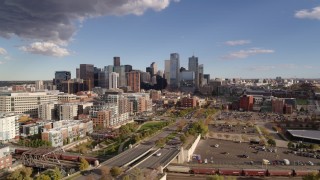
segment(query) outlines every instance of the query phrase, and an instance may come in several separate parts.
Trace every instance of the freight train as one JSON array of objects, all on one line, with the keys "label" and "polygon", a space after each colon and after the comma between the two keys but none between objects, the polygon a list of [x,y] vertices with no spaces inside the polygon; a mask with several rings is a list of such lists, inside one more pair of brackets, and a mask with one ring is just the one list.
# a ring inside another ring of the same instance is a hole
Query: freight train
[{"label": "freight train", "polygon": [[[80,162],[80,159],[83,158],[90,164],[97,166],[99,163],[98,159],[93,157],[89,157],[81,156],[77,155],[67,154],[56,153],[55,155],[59,160],[72,161],[76,162]],[[15,154],[17,155],[21,155],[25,152],[29,150],[26,149],[15,149]],[[52,154],[50,154],[46,156],[53,158],[54,155]]]},{"label": "freight train", "polygon": [[168,172],[182,173],[189,174],[198,174],[209,175],[213,175],[218,174],[216,175],[235,176],[285,176],[289,177],[294,176],[304,176],[311,173],[319,173],[319,170],[282,170],[262,169],[233,169],[213,168],[204,168],[198,167],[178,166],[168,166],[167,169]]}]

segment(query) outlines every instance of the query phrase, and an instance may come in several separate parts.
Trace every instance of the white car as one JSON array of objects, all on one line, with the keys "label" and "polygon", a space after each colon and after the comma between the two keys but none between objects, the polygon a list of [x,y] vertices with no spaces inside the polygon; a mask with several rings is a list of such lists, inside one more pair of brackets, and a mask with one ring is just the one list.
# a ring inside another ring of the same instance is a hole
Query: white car
[{"label": "white car", "polygon": [[314,163],[310,161],[308,161],[308,163],[310,166],[314,166]]},{"label": "white car", "polygon": [[156,156],[159,156],[157,157],[161,156],[161,153],[157,153]]},{"label": "white car", "polygon": [[219,144],[215,144],[214,147],[217,148],[219,147]]}]

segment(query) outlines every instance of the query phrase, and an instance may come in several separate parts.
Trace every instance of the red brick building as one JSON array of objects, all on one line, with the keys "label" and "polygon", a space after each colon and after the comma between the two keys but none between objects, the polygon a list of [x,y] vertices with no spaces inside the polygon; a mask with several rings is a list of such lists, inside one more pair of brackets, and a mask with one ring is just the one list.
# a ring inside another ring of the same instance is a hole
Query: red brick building
[{"label": "red brick building", "polygon": [[253,100],[254,100],[253,96],[252,96],[245,95],[241,97],[240,100],[240,106],[239,108],[245,111],[252,111],[253,109]]},{"label": "red brick building", "polygon": [[197,98],[193,97],[192,98],[186,97],[185,97],[181,99],[181,107],[189,108],[192,107],[192,108],[197,106]]},{"label": "red brick building", "polygon": [[284,99],[273,99],[272,102],[272,112],[280,114],[283,114],[284,112],[284,107],[285,103]]}]

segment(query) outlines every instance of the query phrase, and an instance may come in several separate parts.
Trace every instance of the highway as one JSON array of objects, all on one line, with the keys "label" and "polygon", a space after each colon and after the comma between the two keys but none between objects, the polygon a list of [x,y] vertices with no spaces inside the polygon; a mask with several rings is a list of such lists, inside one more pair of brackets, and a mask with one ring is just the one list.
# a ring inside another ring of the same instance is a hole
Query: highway
[{"label": "highway", "polygon": [[120,167],[124,166],[147,153],[152,149],[152,146],[150,145],[140,145],[138,146],[133,148],[126,151],[103,163],[102,164],[102,165],[106,165],[112,167],[112,166],[116,166]]},{"label": "highway", "polygon": [[[174,158],[180,151],[175,147],[166,146],[166,147],[161,149],[151,156],[143,161],[142,163],[137,166],[138,168],[142,169],[147,168],[152,169],[156,169],[160,166],[162,166],[168,164],[168,162]],[[159,153],[161,153],[161,155],[159,156],[155,155]]]},{"label": "highway", "polygon": [[[104,166],[112,167],[115,166],[120,166],[118,167],[126,166],[142,157],[152,150],[157,140],[168,136],[168,135],[176,130],[176,124],[181,119],[177,119],[176,123],[175,123],[165,128],[165,129],[149,139],[141,142],[140,145],[136,146],[131,149],[129,149],[106,161],[102,163],[100,167],[99,168],[95,168],[95,170],[91,175],[99,179],[100,176],[97,172]],[[161,161],[156,161],[152,160],[146,162],[146,166],[155,167],[157,166],[157,162],[167,163],[166,162],[166,158],[170,158],[172,156],[178,152],[174,152],[174,150],[169,150],[168,152],[164,152],[163,157],[159,158],[160,160]],[[88,178],[85,176],[81,176],[74,179],[80,180],[84,180]],[[143,161],[142,159],[139,161]]]}]

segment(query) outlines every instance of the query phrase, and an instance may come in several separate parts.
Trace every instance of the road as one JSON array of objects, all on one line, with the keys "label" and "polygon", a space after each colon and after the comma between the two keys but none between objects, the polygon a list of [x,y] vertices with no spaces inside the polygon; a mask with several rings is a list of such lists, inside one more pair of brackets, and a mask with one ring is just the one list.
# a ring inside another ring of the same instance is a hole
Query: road
[{"label": "road", "polygon": [[[178,149],[175,147],[166,146],[166,147],[161,149],[151,156],[143,161],[142,163],[137,166],[138,168],[142,169],[147,168],[151,169],[155,169],[162,165],[165,165],[171,160],[179,153],[179,149]],[[161,153],[161,155],[159,156],[155,155],[159,153]]]}]

